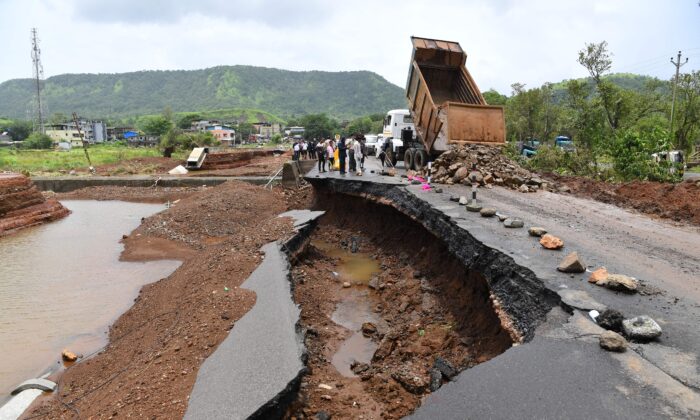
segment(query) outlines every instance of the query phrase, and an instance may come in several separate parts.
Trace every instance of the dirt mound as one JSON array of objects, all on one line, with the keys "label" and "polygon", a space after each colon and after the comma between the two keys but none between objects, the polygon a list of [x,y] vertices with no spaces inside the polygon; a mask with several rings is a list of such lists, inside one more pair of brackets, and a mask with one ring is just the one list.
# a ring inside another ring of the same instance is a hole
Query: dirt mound
[{"label": "dirt mound", "polygon": [[8,234],[19,229],[59,219],[68,215],[71,212],[54,199],[46,199],[38,190],[28,177],[20,174],[5,173],[0,175],[0,236]]},{"label": "dirt mound", "polygon": [[621,207],[632,208],[641,212],[696,225],[700,225],[700,182],[689,180],[676,184],[645,181],[635,181],[617,184],[576,177],[565,177],[548,174],[547,177],[554,179],[561,184],[568,186],[573,194]]},{"label": "dirt mound", "polygon": [[101,201],[110,200],[116,200],[132,202],[153,203],[160,203],[173,202],[190,196],[196,193],[204,191],[208,187],[138,187],[116,186],[94,186],[63,193],[56,193],[44,192],[45,196],[58,198],[60,200],[97,200]]},{"label": "dirt mound", "polygon": [[445,152],[434,161],[431,171],[432,180],[437,183],[470,185],[474,183],[481,186],[490,185],[499,185],[517,189],[523,192],[531,192],[541,189],[553,188],[552,184],[523,168],[503,154],[502,147],[467,144],[455,149]]},{"label": "dirt mound", "polygon": [[271,149],[241,149],[235,151],[217,152],[209,153],[203,163],[201,169],[205,170],[220,169],[231,169],[249,164],[254,158],[267,157],[272,157],[276,154],[283,154],[279,151]]},{"label": "dirt mound", "polygon": [[200,365],[220,344],[233,326],[255,303],[255,293],[238,288],[259,264],[262,257],[258,249],[264,244],[291,234],[291,220],[276,217],[287,208],[282,194],[241,182],[228,182],[219,186],[207,189],[183,199],[172,208],[150,217],[124,240],[126,248],[123,257],[140,260],[156,257],[184,258],[183,265],[167,278],[143,287],[133,306],[110,327],[109,344],[103,351],[70,367],[59,379],[59,389],[54,395],[39,402],[28,415],[49,418],[103,418],[118,417],[159,418],[182,418]]},{"label": "dirt mound", "polygon": [[[98,175],[107,176],[125,175],[146,174],[161,174],[166,173],[178,165],[184,165],[184,161],[163,157],[142,157],[119,161],[121,162],[97,166],[95,169]],[[88,172],[88,168],[84,168],[80,172]]]}]

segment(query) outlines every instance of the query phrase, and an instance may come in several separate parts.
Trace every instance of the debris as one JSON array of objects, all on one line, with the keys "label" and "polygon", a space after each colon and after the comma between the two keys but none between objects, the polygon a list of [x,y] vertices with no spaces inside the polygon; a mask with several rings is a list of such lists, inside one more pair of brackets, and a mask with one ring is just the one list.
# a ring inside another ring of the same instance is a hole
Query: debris
[{"label": "debris", "polygon": [[480,213],[482,217],[492,217],[495,215],[496,215],[497,210],[494,208],[488,208],[488,207],[480,210]]},{"label": "debris", "polygon": [[387,333],[380,343],[372,358],[373,361],[381,360],[387,357],[393,352],[397,335],[391,333]]},{"label": "debris", "polygon": [[582,310],[591,310],[604,311],[606,307],[592,298],[587,292],[580,290],[564,289],[558,291],[563,303],[571,307]]},{"label": "debris", "polygon": [[613,331],[605,331],[600,335],[599,342],[600,347],[604,349],[609,351],[620,352],[624,352],[627,347],[627,342],[624,337],[617,333]]},{"label": "debris", "polygon": [[332,390],[333,388],[332,386],[322,383],[321,382],[318,386],[318,388],[326,390]]},{"label": "debris", "polygon": [[607,279],[608,275],[608,270],[604,267],[600,267],[592,272],[588,280],[588,282],[593,283],[598,283],[600,281]]},{"label": "debris", "polygon": [[530,191],[530,189],[527,185],[523,184],[518,188],[518,192],[519,191],[523,193],[526,193]]},{"label": "debris", "polygon": [[441,188],[435,188],[434,191],[436,193],[443,193],[443,189]]},{"label": "debris", "polygon": [[63,361],[70,362],[74,362],[78,359],[78,355],[66,349],[65,348],[62,352],[62,357]]},{"label": "debris", "polygon": [[509,216],[503,214],[497,213],[496,214],[497,218],[498,216],[499,221],[503,222],[509,218]]},{"label": "debris", "polygon": [[365,337],[369,337],[376,333],[377,331],[377,326],[370,322],[366,322],[362,324],[362,329],[361,327],[362,332]]},{"label": "debris", "polygon": [[404,367],[399,370],[392,373],[391,377],[395,380],[407,391],[414,394],[419,395],[423,393],[427,385],[426,381],[422,378],[416,374]]},{"label": "debris", "polygon": [[524,226],[524,222],[520,219],[514,218],[507,218],[503,223],[506,228],[521,228]]},{"label": "debris", "polygon": [[541,237],[547,233],[546,229],[545,229],[541,227],[530,227],[528,230],[529,235],[537,237]]},{"label": "debris", "polygon": [[379,284],[380,282],[378,277],[377,276],[373,276],[368,283],[368,287],[374,290],[376,290],[379,288]]},{"label": "debris", "polygon": [[441,357],[436,357],[435,362],[434,360],[433,368],[438,370],[447,380],[451,379],[458,374],[457,369],[447,360]]},{"label": "debris", "polygon": [[321,398],[328,401],[332,400],[332,397],[330,395],[324,394],[325,395],[321,395]]},{"label": "debris", "polygon": [[434,368],[430,370],[430,376],[429,389],[432,393],[436,391],[441,387],[442,383],[442,373],[437,369]]},{"label": "debris", "polygon": [[600,312],[596,310],[591,310],[590,312],[589,310],[589,315],[593,321],[596,321],[599,316],[600,316]]},{"label": "debris", "polygon": [[355,374],[359,374],[369,370],[370,366],[368,364],[355,361],[354,360],[351,364],[351,369]]},{"label": "debris", "polygon": [[479,212],[482,210],[482,206],[477,203],[477,202],[473,200],[466,206],[466,210],[472,212]]},{"label": "debris", "polygon": [[343,288],[347,288],[351,287],[351,283],[346,281],[347,282],[343,282]]},{"label": "debris", "polygon": [[456,195],[451,195],[449,199],[449,200],[454,202],[458,202],[460,201],[460,197]]},{"label": "debris", "polygon": [[462,205],[466,205],[468,204],[468,200],[466,196],[460,196],[458,200],[459,204]]},{"label": "debris", "polygon": [[184,175],[188,173],[189,172],[184,166],[180,165],[177,166],[169,171],[168,173],[172,175]]},{"label": "debris", "polygon": [[599,280],[596,284],[600,286],[603,286],[609,289],[614,290],[629,292],[635,293],[639,286],[637,281],[631,277],[625,275],[619,274],[610,274],[603,280]]},{"label": "debris", "polygon": [[601,313],[599,317],[597,317],[596,321],[600,327],[610,330],[618,332],[623,332],[622,323],[624,316],[619,311],[612,309],[607,309]]},{"label": "debris", "polygon": [[544,248],[552,250],[557,250],[563,248],[564,244],[561,239],[550,234],[544,234],[541,238],[539,242]]},{"label": "debris", "polygon": [[578,256],[577,252],[572,252],[565,257],[557,268],[557,270],[566,273],[582,273],[586,271],[586,267],[582,260]]},{"label": "debris", "polygon": [[658,323],[650,317],[646,315],[642,315],[631,319],[626,319],[622,321],[623,330],[626,335],[632,339],[643,341],[648,341],[658,337],[662,334],[662,330]]}]

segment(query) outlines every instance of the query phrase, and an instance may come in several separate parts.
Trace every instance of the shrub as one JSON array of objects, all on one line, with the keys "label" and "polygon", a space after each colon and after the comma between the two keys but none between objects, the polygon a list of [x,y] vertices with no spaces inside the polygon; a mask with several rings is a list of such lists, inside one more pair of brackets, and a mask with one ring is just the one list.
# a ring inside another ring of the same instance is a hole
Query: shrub
[{"label": "shrub", "polygon": [[35,133],[30,134],[28,138],[22,143],[23,148],[30,149],[49,149],[53,147],[53,140],[47,135],[35,132]]},{"label": "shrub", "polygon": [[681,180],[680,168],[667,161],[655,162],[651,154],[670,149],[666,130],[656,129],[649,132],[641,132],[634,130],[626,130],[619,133],[616,137],[611,151],[615,173],[619,178],[626,181],[635,179],[668,182],[676,182]]}]

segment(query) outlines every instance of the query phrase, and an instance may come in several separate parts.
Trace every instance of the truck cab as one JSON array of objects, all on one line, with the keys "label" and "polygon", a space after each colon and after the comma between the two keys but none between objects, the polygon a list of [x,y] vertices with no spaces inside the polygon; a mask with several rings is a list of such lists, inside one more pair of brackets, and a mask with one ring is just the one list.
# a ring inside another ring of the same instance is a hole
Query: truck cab
[{"label": "truck cab", "polygon": [[386,138],[401,139],[401,131],[405,128],[409,128],[415,132],[415,127],[412,118],[408,109],[397,109],[388,111],[388,112],[384,119],[383,128],[383,137]]}]

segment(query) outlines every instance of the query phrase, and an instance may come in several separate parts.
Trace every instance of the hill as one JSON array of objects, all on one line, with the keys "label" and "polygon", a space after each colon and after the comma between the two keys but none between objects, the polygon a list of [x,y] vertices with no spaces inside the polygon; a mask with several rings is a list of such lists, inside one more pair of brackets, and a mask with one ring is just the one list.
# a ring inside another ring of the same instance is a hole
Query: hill
[{"label": "hill", "polygon": [[[50,77],[45,82],[44,96],[50,113],[60,112],[69,115],[74,111],[86,117],[103,118],[122,118],[139,115],[159,113],[168,106],[175,112],[198,112],[230,108],[259,110],[284,117],[324,112],[338,119],[347,119],[405,106],[403,89],[390,83],[375,73],[367,71],[337,72],[306,71],[301,72],[250,66],[221,66],[202,70],[144,71],[116,74],[67,74]],[[15,79],[0,83],[0,115],[12,118],[24,118],[31,105],[33,88],[31,79]]]}]

